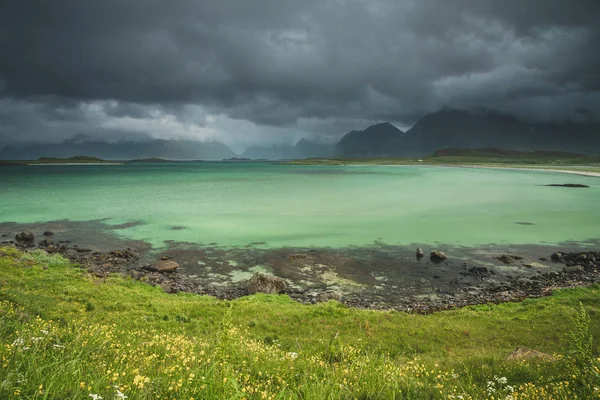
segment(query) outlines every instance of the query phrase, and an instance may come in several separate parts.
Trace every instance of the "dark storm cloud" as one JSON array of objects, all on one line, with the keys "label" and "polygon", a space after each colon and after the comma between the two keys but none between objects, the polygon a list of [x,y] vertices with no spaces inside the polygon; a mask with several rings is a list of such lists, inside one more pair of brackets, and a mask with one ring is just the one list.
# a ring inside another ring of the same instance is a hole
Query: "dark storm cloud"
[{"label": "dark storm cloud", "polygon": [[[87,124],[93,130],[109,129],[114,133],[122,123],[124,132],[149,129],[159,120],[166,128],[183,130],[185,135],[240,136],[226,129],[259,130],[263,127],[280,127],[282,134],[342,134],[334,129],[350,126],[358,128],[371,121],[388,120],[407,126],[426,113],[442,107],[490,107],[528,118],[556,119],[575,118],[600,119],[600,3],[596,0],[528,0],[518,1],[474,0],[376,0],[367,2],[356,0],[267,0],[245,1],[180,0],[169,2],[161,0],[22,0],[1,2],[0,9],[0,93],[6,109],[0,114],[0,137],[17,134],[70,136]],[[246,121],[242,126],[227,119]],[[264,128],[274,136],[276,130]]]}]

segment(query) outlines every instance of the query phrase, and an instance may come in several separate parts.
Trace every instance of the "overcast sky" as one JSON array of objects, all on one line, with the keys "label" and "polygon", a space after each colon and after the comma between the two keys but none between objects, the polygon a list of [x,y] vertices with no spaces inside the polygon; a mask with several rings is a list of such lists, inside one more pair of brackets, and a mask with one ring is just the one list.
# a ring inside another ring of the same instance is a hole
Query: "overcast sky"
[{"label": "overcast sky", "polygon": [[295,142],[302,137],[336,140],[347,131],[364,128],[372,122],[389,121],[406,130],[423,115],[443,107],[465,108],[486,107],[528,118],[548,120],[577,119],[600,120],[600,0],[171,0],[1,0],[0,5],[0,144],[16,141],[59,142],[78,133],[108,139],[144,137],[215,139],[239,149],[251,144]]}]

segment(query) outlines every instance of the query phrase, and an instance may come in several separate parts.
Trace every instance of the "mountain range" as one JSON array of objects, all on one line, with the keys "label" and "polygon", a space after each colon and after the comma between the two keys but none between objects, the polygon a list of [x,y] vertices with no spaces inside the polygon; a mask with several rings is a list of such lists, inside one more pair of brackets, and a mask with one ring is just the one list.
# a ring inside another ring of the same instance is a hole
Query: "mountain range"
[{"label": "mountain range", "polygon": [[274,145],[270,147],[251,146],[241,153],[240,157],[252,159],[268,159],[272,160],[281,159],[294,159],[317,158],[328,158],[333,156],[336,144],[317,143],[306,139],[302,139],[293,146],[279,145],[280,146]]},{"label": "mountain range", "polygon": [[155,158],[161,158],[175,160],[219,160],[236,156],[234,152],[224,144],[217,142],[202,142],[186,140],[163,140],[159,139],[142,141],[124,141],[112,142],[68,139],[61,143],[53,144],[33,144],[22,146],[7,146],[0,150],[0,159],[11,160],[31,160],[46,157],[66,158],[85,155],[110,160],[121,160]]},{"label": "mountain range", "polygon": [[345,135],[336,146],[335,156],[340,158],[393,157],[410,157],[431,155],[436,149],[451,148],[473,149],[482,148],[499,148],[524,151],[541,150],[549,150],[596,155],[600,154],[600,123],[533,123],[520,120],[514,117],[488,111],[470,111],[450,109],[444,109],[427,115],[421,119],[408,131],[404,132],[387,122],[374,125],[360,131],[353,131]]},{"label": "mountain range", "polygon": [[[600,155],[600,124],[576,122],[554,123],[537,123],[523,121],[511,116],[485,110],[471,111],[451,109],[443,109],[423,116],[412,128],[405,132],[386,122],[370,126],[363,130],[356,130],[345,134],[337,144],[319,143],[302,139],[293,146],[275,145],[268,147],[251,146],[238,156],[249,159],[261,159],[348,158],[409,157],[430,156],[435,150],[447,148],[467,149],[496,148],[523,151],[541,150],[570,152],[591,155]],[[59,144],[34,144],[19,146],[7,146],[0,150],[0,159],[11,160],[28,160],[49,157],[65,158],[84,155],[111,160],[119,160],[149,158],[162,158],[176,160],[222,160],[237,156],[230,148],[219,142],[201,142],[185,140],[153,140],[108,142],[91,140],[85,135],[80,134]]]}]

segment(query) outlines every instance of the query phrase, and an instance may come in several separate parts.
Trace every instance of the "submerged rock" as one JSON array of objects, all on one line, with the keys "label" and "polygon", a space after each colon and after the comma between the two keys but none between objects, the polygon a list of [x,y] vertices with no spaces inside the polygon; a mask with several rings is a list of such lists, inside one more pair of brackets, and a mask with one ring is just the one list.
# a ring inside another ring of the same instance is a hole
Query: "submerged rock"
[{"label": "submerged rock", "polygon": [[420,258],[424,257],[424,250],[420,247],[416,249],[416,256],[418,259],[422,259]]},{"label": "submerged rock", "polygon": [[505,254],[494,258],[496,258],[505,264],[512,264],[513,261],[521,260],[524,258],[523,257],[515,255],[511,255]]},{"label": "submerged rock", "polygon": [[448,258],[446,254],[443,252],[437,250],[433,250],[430,254],[430,259],[433,261],[443,261],[447,259]]},{"label": "submerged rock", "polygon": [[43,231],[43,236],[53,236],[54,234],[53,232],[49,231],[45,231],[44,233]]},{"label": "submerged rock", "polygon": [[285,280],[278,277],[265,275],[257,271],[247,282],[245,286],[245,290],[246,294],[254,294],[258,292],[269,294],[277,294],[285,292],[287,288],[287,284]]},{"label": "submerged rock", "polygon": [[544,186],[555,187],[560,187],[579,188],[589,188],[589,186],[588,185],[580,184],[574,184],[569,183],[565,184],[549,184]]}]

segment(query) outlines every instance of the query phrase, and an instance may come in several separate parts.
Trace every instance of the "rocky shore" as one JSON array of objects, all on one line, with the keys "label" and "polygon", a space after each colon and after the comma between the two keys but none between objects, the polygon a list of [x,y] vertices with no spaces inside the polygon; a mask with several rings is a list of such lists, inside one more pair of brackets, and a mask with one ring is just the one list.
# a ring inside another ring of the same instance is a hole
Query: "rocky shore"
[{"label": "rocky shore", "polygon": [[[232,299],[256,292],[285,293],[298,302],[308,304],[336,300],[351,307],[380,310],[394,310],[419,313],[427,313],[471,305],[514,301],[551,295],[554,289],[591,285],[600,281],[600,252],[589,251],[579,252],[557,252],[540,259],[557,267],[550,271],[532,270],[530,274],[499,275],[486,266],[463,264],[452,266],[460,269],[460,277],[444,288],[437,288],[430,292],[407,295],[395,295],[365,288],[343,292],[337,285],[316,287],[308,285],[304,287],[296,282],[257,272],[249,279],[233,283],[219,284],[193,274],[184,273],[177,262],[164,255],[151,263],[141,261],[138,253],[130,248],[102,252],[80,247],[67,241],[53,242],[51,232],[44,232],[44,240],[36,241],[32,232],[21,232],[12,240],[4,240],[4,244],[13,245],[25,250],[39,249],[62,255],[97,278],[104,278],[111,274],[119,274],[161,288],[168,293],[187,292],[212,296],[222,299]],[[524,262],[523,257],[513,254],[504,254],[494,258],[505,264],[519,263],[525,267],[533,267],[531,263]],[[435,250],[430,253],[431,263],[444,263],[449,256]],[[287,258],[289,262],[310,262],[311,255],[301,254],[290,254]],[[420,260],[424,255],[423,250],[418,248],[415,256]]]}]

